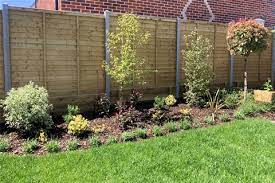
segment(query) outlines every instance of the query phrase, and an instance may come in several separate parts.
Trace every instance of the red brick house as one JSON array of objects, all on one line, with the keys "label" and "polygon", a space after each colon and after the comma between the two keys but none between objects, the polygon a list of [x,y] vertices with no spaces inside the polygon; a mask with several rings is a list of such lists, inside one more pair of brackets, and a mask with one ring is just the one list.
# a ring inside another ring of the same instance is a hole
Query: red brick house
[{"label": "red brick house", "polygon": [[173,18],[180,16],[186,19],[195,20],[209,20],[215,22],[227,23],[233,20],[237,20],[240,18],[260,18],[265,20],[267,26],[275,25],[275,0],[36,0],[35,7],[41,9],[47,9],[67,11],[71,11],[103,14],[104,10],[109,10],[113,12],[120,12],[118,13],[130,12],[142,15],[162,17]]}]

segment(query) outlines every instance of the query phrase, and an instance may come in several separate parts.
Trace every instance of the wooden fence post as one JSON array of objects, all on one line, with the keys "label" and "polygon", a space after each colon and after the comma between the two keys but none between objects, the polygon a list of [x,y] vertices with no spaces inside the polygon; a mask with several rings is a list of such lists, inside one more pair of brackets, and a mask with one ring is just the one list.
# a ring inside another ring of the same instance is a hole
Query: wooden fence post
[{"label": "wooden fence post", "polygon": [[230,54],[229,64],[230,62],[229,66],[230,64],[229,75],[229,84],[230,88],[233,87],[234,77],[234,65],[235,59],[234,61],[234,56]]},{"label": "wooden fence post", "polygon": [[[110,10],[109,12],[108,10],[104,12],[105,22],[105,61],[106,65],[109,65],[110,63],[110,53],[108,43],[108,37],[110,29]],[[110,77],[105,71],[105,85],[106,83],[105,88],[106,88],[105,91],[107,97],[110,97]]]},{"label": "wooden fence post", "polygon": [[[271,71],[272,77],[272,83],[274,89],[275,87],[275,32],[272,32],[272,73]],[[275,31],[275,26],[273,26],[273,31]]]},{"label": "wooden fence post", "polygon": [[181,38],[180,40],[181,26],[181,19],[179,16],[177,19],[177,32],[176,37],[177,41],[176,45],[177,43],[176,52],[177,52],[176,55],[176,98],[179,98],[180,94],[180,57],[181,53],[180,46],[180,42]]},{"label": "wooden fence post", "polygon": [[9,90],[10,90],[12,85],[11,80],[11,71],[10,56],[10,52],[9,27],[9,8],[8,4],[3,4],[2,16],[3,26],[3,49],[4,67],[4,89],[6,94]]}]

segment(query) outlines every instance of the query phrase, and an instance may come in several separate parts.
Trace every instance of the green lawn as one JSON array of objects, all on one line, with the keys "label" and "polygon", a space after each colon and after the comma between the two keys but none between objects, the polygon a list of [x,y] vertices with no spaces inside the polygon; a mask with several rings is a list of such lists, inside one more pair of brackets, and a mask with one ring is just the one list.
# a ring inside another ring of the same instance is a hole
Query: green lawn
[{"label": "green lawn", "polygon": [[239,182],[275,182],[275,125],[268,121],[256,119],[251,120],[240,121],[207,129],[192,130],[175,134],[169,136],[131,143],[113,145],[85,151],[81,151],[38,157],[27,156],[25,157],[19,157],[8,155],[0,155],[0,182],[9,182],[13,183],[18,182],[46,182],[50,183],[55,182],[141,182],[230,182],[234,183]]}]

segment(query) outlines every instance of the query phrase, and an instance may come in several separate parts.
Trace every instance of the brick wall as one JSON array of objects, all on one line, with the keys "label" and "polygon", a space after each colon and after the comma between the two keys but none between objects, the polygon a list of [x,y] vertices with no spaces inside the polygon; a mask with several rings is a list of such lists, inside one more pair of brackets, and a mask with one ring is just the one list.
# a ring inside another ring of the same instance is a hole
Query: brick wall
[{"label": "brick wall", "polygon": [[[107,10],[120,13],[129,12],[135,13],[141,15],[156,16],[160,17],[175,18],[181,16],[181,12],[188,0],[60,0],[61,5],[60,6],[61,10],[66,11],[73,11],[91,13],[96,13],[103,14],[104,11]],[[262,18],[266,20],[268,26],[275,25],[275,0],[208,0],[210,6],[215,16],[214,22],[218,22],[227,23],[233,20],[237,20],[240,18]],[[210,17],[210,15],[203,0],[193,0],[186,13],[188,19],[195,20],[208,20]]]}]

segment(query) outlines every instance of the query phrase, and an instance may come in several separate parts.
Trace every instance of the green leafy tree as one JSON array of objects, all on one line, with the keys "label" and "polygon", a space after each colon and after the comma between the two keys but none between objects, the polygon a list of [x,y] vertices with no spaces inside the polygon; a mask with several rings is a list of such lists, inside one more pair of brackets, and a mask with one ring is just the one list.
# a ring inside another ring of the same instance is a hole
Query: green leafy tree
[{"label": "green leafy tree", "polygon": [[241,20],[238,22],[233,22],[229,24],[227,35],[227,41],[228,49],[232,55],[240,55],[244,57],[244,99],[246,99],[247,93],[247,61],[250,54],[253,53],[260,52],[267,48],[268,44],[268,35],[269,37],[268,29],[266,28],[262,25],[253,20]]},{"label": "green leafy tree", "polygon": [[144,59],[137,55],[137,50],[147,44],[150,34],[143,31],[137,16],[130,14],[124,14],[118,18],[118,26],[116,31],[109,34],[108,39],[108,43],[110,54],[110,65],[104,64],[105,70],[110,76],[119,86],[119,98],[121,103],[123,99],[123,91],[125,88],[133,86],[134,82],[142,85],[145,83],[143,78],[146,71],[144,69]]},{"label": "green leafy tree", "polygon": [[210,43],[209,39],[206,38],[198,34],[197,31],[193,31],[191,34],[185,37],[186,41],[186,49],[182,51],[185,65],[184,64],[184,69],[186,81],[185,84],[187,91],[185,95],[185,98],[188,104],[193,105],[200,105],[205,104],[204,99],[207,91],[208,91],[213,78],[213,74],[212,70],[207,61],[212,51],[212,47]]}]

